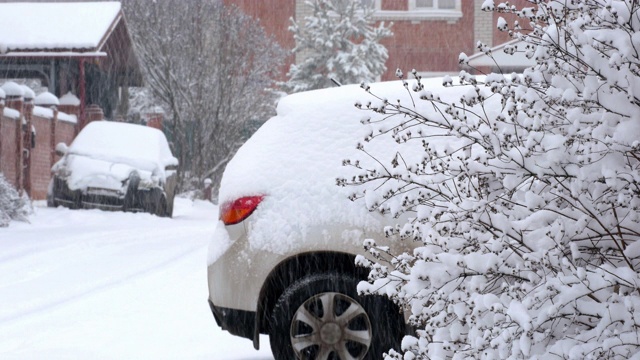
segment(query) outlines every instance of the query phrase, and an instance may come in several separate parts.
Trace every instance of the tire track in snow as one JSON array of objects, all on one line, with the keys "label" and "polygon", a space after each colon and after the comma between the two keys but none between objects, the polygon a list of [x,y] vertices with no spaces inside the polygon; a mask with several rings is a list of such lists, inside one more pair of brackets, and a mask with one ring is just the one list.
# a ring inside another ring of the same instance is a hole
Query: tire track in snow
[{"label": "tire track in snow", "polygon": [[[190,246],[183,250],[178,252],[173,256],[137,269],[128,273],[126,272],[115,277],[96,283],[87,283],[88,287],[58,298],[48,299],[44,302],[39,304],[28,306],[11,314],[5,315],[0,317],[0,322],[6,324],[7,322],[18,321],[27,316],[51,310],[55,308],[105,290],[107,290],[125,282],[140,278],[152,273],[157,270],[171,265],[171,264],[200,251],[206,252],[206,246],[207,242],[203,241],[202,243],[194,246]],[[183,227],[160,228],[162,229],[155,228],[152,233],[158,232],[161,236],[154,239],[159,240],[168,239],[172,241],[185,241],[180,239],[185,237],[185,233],[194,237],[193,226],[182,226]],[[135,242],[119,240],[117,241],[123,245],[140,245],[140,238],[144,238],[146,244],[152,244],[156,242],[147,240],[154,238],[147,236],[140,236],[139,231],[147,230],[146,226],[129,230],[118,230],[117,233],[127,234],[124,238]],[[106,233],[96,234],[90,237],[95,240],[100,239],[113,239],[113,233]],[[205,236],[211,233],[208,228],[204,228],[196,232]],[[206,266],[203,260],[203,269]],[[90,236],[90,232],[84,234]],[[136,235],[131,233],[136,231]]]}]

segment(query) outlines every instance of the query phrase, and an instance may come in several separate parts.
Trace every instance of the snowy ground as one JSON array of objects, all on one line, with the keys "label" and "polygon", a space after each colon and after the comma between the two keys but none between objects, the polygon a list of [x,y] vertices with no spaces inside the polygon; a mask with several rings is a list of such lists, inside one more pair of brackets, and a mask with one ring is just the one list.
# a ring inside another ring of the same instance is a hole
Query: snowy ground
[{"label": "snowy ground", "polygon": [[265,360],[272,359],[267,337],[261,339],[261,351],[255,351],[249,340],[231,336],[217,327],[207,305],[206,268],[207,246],[217,218],[217,209],[210,203],[177,199],[173,219],[159,218],[151,215],[87,210],[49,209],[39,203],[30,223],[12,222],[8,228],[0,228],[0,359],[222,359]]}]

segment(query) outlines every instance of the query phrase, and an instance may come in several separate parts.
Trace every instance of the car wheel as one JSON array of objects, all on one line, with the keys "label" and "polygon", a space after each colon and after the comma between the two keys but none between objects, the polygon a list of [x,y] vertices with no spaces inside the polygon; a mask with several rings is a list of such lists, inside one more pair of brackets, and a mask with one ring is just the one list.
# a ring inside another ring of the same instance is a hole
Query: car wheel
[{"label": "car wheel", "polygon": [[168,217],[168,206],[166,197],[161,190],[157,189],[153,189],[148,193],[148,197],[146,200],[145,211],[160,217]]},{"label": "car wheel", "polygon": [[123,209],[125,211],[129,211],[137,207],[138,199],[137,192],[138,194],[138,188],[140,181],[140,177],[137,171],[133,171],[129,176],[127,190],[124,198]]},{"label": "car wheel", "polygon": [[47,207],[57,207],[56,200],[55,202],[54,187],[54,178],[52,178],[49,183],[47,191],[46,199]]},{"label": "car wheel", "polygon": [[401,338],[404,332],[404,320],[396,305],[383,296],[359,296],[356,290],[358,279],[344,274],[317,274],[301,279],[285,291],[278,301],[272,313],[270,335],[271,347],[276,360],[305,359],[359,359],[381,359],[384,352],[388,352],[391,348],[399,349]]},{"label": "car wheel", "polygon": [[167,201],[164,195],[161,195],[161,196],[155,207],[155,211],[154,214],[160,217],[169,217]]},{"label": "car wheel", "polygon": [[165,216],[171,218],[173,214],[174,203],[175,201],[175,196],[172,196],[170,200],[167,204],[167,207]]}]

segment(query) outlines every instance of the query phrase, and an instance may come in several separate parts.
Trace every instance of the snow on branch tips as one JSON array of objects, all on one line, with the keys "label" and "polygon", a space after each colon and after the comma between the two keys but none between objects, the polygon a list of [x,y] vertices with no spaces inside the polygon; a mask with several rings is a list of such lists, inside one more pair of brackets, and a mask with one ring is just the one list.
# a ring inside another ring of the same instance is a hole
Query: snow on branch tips
[{"label": "snow on branch tips", "polygon": [[361,157],[343,162],[352,168],[353,176],[338,183],[353,188],[352,198],[372,210],[398,219],[398,226],[386,228],[384,236],[414,244],[414,251],[396,255],[368,240],[366,247],[379,262],[360,262],[371,267],[368,285],[359,287],[363,292],[387,295],[412,312],[410,320],[418,331],[404,340],[403,355],[392,350],[388,359],[476,358],[593,359],[625,359],[640,355],[640,90],[640,5],[637,1],[585,0],[534,2],[535,7],[524,8],[484,1],[483,9],[516,15],[518,22],[511,25],[501,17],[497,26],[523,42],[536,65],[519,74],[492,74],[478,78],[462,71],[459,78],[448,78],[445,86],[426,82],[414,73],[414,79],[404,79],[394,96],[377,94],[374,84],[364,94],[359,109],[367,114],[368,137],[360,143]]}]

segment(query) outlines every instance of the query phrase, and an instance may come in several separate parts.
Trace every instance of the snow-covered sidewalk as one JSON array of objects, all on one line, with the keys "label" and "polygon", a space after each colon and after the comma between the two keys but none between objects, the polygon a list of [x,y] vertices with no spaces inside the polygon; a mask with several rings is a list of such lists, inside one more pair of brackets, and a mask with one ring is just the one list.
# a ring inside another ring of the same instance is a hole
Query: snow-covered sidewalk
[{"label": "snow-covered sidewalk", "polygon": [[14,222],[7,228],[0,228],[0,359],[228,359],[261,360],[272,359],[267,338],[261,339],[261,351],[255,351],[249,340],[231,336],[217,327],[207,305],[206,268],[207,247],[217,219],[217,207],[205,202],[177,199],[173,220],[150,215],[89,210],[48,209],[40,203],[31,219],[31,224]]}]

